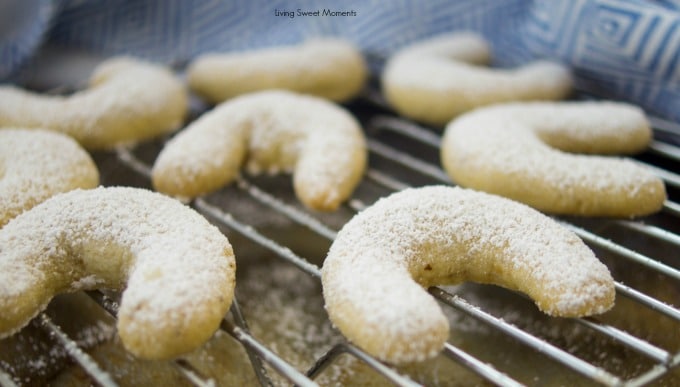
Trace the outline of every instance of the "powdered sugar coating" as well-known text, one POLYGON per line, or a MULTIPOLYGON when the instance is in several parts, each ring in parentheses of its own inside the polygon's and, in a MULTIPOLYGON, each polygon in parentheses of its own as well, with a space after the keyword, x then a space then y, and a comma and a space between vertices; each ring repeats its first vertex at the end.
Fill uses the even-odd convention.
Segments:
POLYGON ((153 184, 157 191, 181 197, 192 197, 213 191, 235 180, 243 163, 250 173, 273 173, 293 171, 295 191, 299 199, 310 208, 318 210, 333 210, 351 194, 363 174, 366 164, 366 148, 364 135, 357 121, 343 108, 319 98, 285 91, 263 91, 242 96, 226 102, 205 114, 167 143, 155 162, 152 171, 153 184))
POLYGON ((213 334, 233 299, 235 264, 232 248, 224 235, 200 215, 177 201, 160 194, 140 189, 115 187, 73 191, 55 196, 12 220, 0 232, 0 336, 7 336, 22 328, 34 316, 41 311, 55 294, 85 289, 102 288, 124 289, 118 315, 118 332, 126 348, 139 357, 156 359, 173 357, 195 349, 213 334))
POLYGON ((593 154, 625 154, 638 152, 645 149, 651 139, 651 130, 643 112, 638 108, 628 104, 608 102, 536 102, 498 105, 477 110, 460 117, 447 126, 442 143, 442 164, 452 179, 461 185, 508 197, 525 203, 545 212, 591 216, 633 216, 649 214, 661 208, 666 197, 664 183, 650 171, 638 164, 626 159, 567 153, 574 152, 593 154))
POLYGON ((15 126, 25 128, 42 128, 57 131, 71 136, 83 146, 88 149, 110 148, 119 144, 132 143, 152 138, 176 129, 181 125, 188 109, 188 98, 181 82, 167 69, 161 66, 125 57, 117 57, 102 62, 95 70, 90 80, 90 88, 68 96, 52 96, 37 94, 10 86, 0 87, 0 127, 15 126))
POLYGON ((449 332, 448 322, 437 303, 425 290, 428 286, 450 284, 468 281, 495 284, 523 292, 530 296, 541 310, 551 315, 570 317, 602 313, 612 307, 615 294, 614 284, 608 270, 576 235, 540 213, 524 205, 496 196, 456 187, 431 186, 401 191, 380 200, 357 215, 344 226, 331 247, 322 269, 323 292, 330 319, 348 339, 380 359, 395 363, 419 361, 437 354, 442 348, 449 332))
POLYGON ((99 183, 99 176, 97 168, 87 152, 80 147, 74 140, 62 134, 41 130, 3 129, 0 132, 0 228, 13 218, 57 193, 65 192, 78 188, 95 188, 99 183))
POLYGON ((366 63, 358 49, 348 41, 335 38, 317 38, 296 45, 274 47, 242 52, 222 53, 210 53, 198 57, 190 64, 187 73, 190 88, 212 103, 218 103, 243 94, 270 89, 283 89, 316 96, 340 102, 351 99, 361 90, 367 77, 366 63))
POLYGON ((552 100, 564 98, 570 92, 572 84, 570 74, 566 67, 556 63, 545 61, 536 61, 514 69, 495 69, 478 66, 487 63, 490 59, 490 50, 484 38, 471 32, 457 32, 437 36, 414 44, 403 49, 391 57, 387 63, 382 76, 383 91, 390 104, 402 115, 430 124, 440 126, 445 124, 457 115, 480 106, 509 101, 536 100, 552 100))

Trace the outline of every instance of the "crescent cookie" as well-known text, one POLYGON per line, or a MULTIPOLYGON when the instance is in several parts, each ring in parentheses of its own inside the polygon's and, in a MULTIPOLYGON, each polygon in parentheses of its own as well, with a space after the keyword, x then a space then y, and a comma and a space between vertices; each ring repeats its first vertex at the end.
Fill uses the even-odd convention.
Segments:
POLYGON ((104 61, 95 70, 90 80, 90 88, 67 96, 54 96, 37 94, 10 86, 0 87, 0 127, 13 126, 27 128, 43 128, 64 133, 72 137, 87 149, 97 149, 110 148, 123 143, 132 143, 152 138, 177 129, 183 121, 188 109, 188 97, 182 83, 167 69, 161 66, 125 57, 120 57, 104 61))
POLYGON ((265 171, 272 173, 293 171, 294 186, 297 197, 309 208, 326 211, 334 210, 351 194, 363 175, 367 159, 365 139, 361 127, 354 117, 343 108, 319 98, 285 91, 265 91, 242 96, 226 102, 205 114, 168 142, 155 161, 152 171, 153 186, 157 191, 183 198, 192 197, 211 192, 233 181, 237 176, 241 167, 245 163, 249 172, 256 174, 265 171))
POLYGON ((380 200, 355 216, 341 229, 331 247, 322 268, 322 283, 327 312, 331 320, 348 339, 369 353, 385 361, 398 364, 424 360, 439 353, 448 337, 449 324, 437 302, 426 290, 430 286, 473 281, 501 286, 525 293, 534 300, 539 309, 552 316, 571 317, 603 313, 613 306, 615 295, 614 282, 608 270, 576 235, 541 213, 526 206, 501 197, 456 187, 430 186, 401 191, 380 200))
POLYGON ((13 334, 43 309, 56 294, 81 290, 103 288, 124 289, 118 314, 117 328, 124 346, 135 356, 150 359, 171 358, 195 349, 212 336, 232 302, 235 277, 235 262, 231 246, 225 236, 198 213, 168 196, 137 188, 100 188, 90 190, 77 190, 55 196, 12 220, 0 232, 0 338, 13 334))
POLYGON ((189 84, 192 90, 212 103, 218 103, 242 94, 269 89, 285 89, 301 93, 309 94, 340 102, 351 99, 363 88, 368 72, 363 56, 355 46, 345 40, 327 38, 310 40, 297 45, 269 48, 245 52, 225 53, 220 54, 214 53, 200 56, 191 63, 187 71, 189 84))
POLYGON ((490 61, 490 50, 486 41, 476 34, 459 32, 437 36, 408 46, 389 58, 382 76, 383 93, 388 101, 399 114, 431 125, 442 126, 459 114, 481 106, 508 101, 535 100, 553 100, 562 99, 570 93, 572 83, 569 71, 562 65, 546 61, 538 61, 513 69, 493 69, 479 66, 490 61))
POLYGON ((7 129, 0 129, 0 229, 4 226, 9 220, 58 193, 65 192, 78 188, 88 189, 96 187, 99 183, 99 174, 96 166, 88 153, 69 137, 58 133, 41 130, 7 129))
POLYGON ((442 141, 441 158, 443 166, 454 181, 460 185, 504 196, 527 204, 544 212, 573 215, 629 217, 649 214, 657 211, 663 206, 666 196, 664 183, 649 170, 633 161, 621 158, 597 156, 591 154, 629 154, 644 150, 651 140, 651 130, 644 114, 639 108, 628 104, 607 102, 533 102, 501 105, 480 109, 462 116, 448 125, 442 141), (573 153, 586 153, 591 155, 579 155, 573 153))

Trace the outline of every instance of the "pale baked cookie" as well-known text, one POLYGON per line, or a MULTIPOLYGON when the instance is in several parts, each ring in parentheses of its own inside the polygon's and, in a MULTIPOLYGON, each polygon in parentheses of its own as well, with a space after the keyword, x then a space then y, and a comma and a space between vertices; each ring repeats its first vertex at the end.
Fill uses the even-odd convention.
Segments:
POLYGON ((614 282, 608 270, 576 235, 536 210, 505 198, 456 187, 431 186, 401 191, 382 199, 358 214, 342 228, 332 245, 322 268, 322 283, 327 312, 331 320, 350 341, 382 360, 393 363, 420 361, 438 354, 448 337, 449 324, 437 302, 426 290, 430 286, 472 281, 498 285, 525 293, 534 300, 539 309, 552 316, 571 317, 603 313, 613 306, 615 295, 614 282))
POLYGON ((497 69, 479 66, 489 62, 491 54, 487 43, 482 37, 472 33, 459 32, 437 36, 404 48, 389 59, 382 75, 382 86, 384 95, 392 107, 400 114, 418 121, 437 126, 444 125, 457 115, 481 106, 503 102, 529 100, 560 100, 569 94, 572 84, 570 73, 563 65, 546 61, 536 61, 517 68, 509 69, 497 69))
POLYGON ((8 129, 0 129, 0 229, 11 219, 56 194, 79 188, 87 189, 96 187, 99 183, 99 174, 96 166, 88 153, 84 150, 71 138, 62 134, 41 130, 8 129))
POLYGON ((205 114, 167 143, 155 161, 152 171, 153 186, 157 191, 183 198, 190 198, 216 190, 234 180, 244 163, 251 174, 263 173, 292 172, 296 195, 309 208, 328 211, 336 209, 351 194, 363 175, 367 160, 365 139, 359 123, 345 109, 317 97, 301 95, 286 91, 263 91, 242 96, 226 102, 205 114))
POLYGON ((348 41, 338 39, 327 38, 310 40, 299 45, 275 47, 243 52, 205 54, 196 58, 190 65, 187 71, 189 84, 192 90, 210 102, 217 103, 242 94, 269 89, 285 89, 301 93, 309 94, 339 102, 351 99, 361 90, 367 77, 367 68, 362 55, 358 49, 348 41))
POLYGON ((651 138, 651 130, 643 112, 633 105, 608 102, 533 102, 501 105, 479 109, 452 121, 447 127, 442 141, 441 156, 443 167, 457 184, 507 197, 527 204, 542 211, 558 214, 629 217, 649 214, 657 211, 663 206, 666 196, 664 183, 649 170, 631 160, 593 155, 630 154, 645 150, 651 138))
POLYGON ((0 232, 0 337, 8 336, 20 329, 39 313, 56 294, 81 290, 103 288, 124 289, 118 313, 117 329, 124 346, 137 357, 152 359, 172 358, 195 349, 213 335, 232 302, 235 277, 235 263, 232 249, 226 237, 198 213, 169 197, 143 189, 115 187, 73 191, 55 196, 10 221, 0 232))
POLYGON ((84 147, 88 149, 110 148, 121 143, 133 143, 152 138, 172 131, 180 127, 188 109, 188 98, 183 85, 169 70, 161 66, 125 57, 106 60, 96 68, 90 80, 90 88, 67 96, 53 96, 34 93, 11 86, 0 87, 0 127, 42 128, 64 133, 74 138, 84 147))

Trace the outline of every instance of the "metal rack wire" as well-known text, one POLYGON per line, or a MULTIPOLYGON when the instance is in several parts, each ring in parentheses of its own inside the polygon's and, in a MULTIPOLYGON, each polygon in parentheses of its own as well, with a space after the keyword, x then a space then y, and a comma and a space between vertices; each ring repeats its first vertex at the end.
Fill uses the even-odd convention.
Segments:
MULTIPOLYGON (((472 302, 441 288, 433 287, 429 292, 443 303, 512 340, 516 341, 595 383, 608 386, 640 386, 648 384, 666 375, 680 365, 680 352, 670 351, 633 334, 594 318, 572 319, 579 325, 620 344, 650 360, 652 365, 634 377, 626 379, 573 354, 480 308, 472 302)), ((372 368, 387 381, 400 386, 420 385, 390 366, 382 363, 349 342, 341 342, 333 346, 306 371, 297 369, 253 336, 236 300, 221 326, 222 330, 232 336, 245 349, 259 383, 265 386, 274 384, 264 364, 295 385, 306 386, 317 385, 314 379, 344 354, 355 358, 372 368)), ((368 145, 371 156, 398 165, 421 178, 439 184, 452 184, 448 176, 435 164, 379 139, 379 134, 393 134, 407 140, 406 148, 412 143, 438 151, 441 139, 437 133, 381 110, 371 115, 364 125, 369 136, 368 145)), ((320 279, 319 267, 235 216, 203 198, 197 198, 190 204, 214 223, 237 233, 293 265, 314 279, 320 279)), ((241 177, 234 186, 253 200, 331 242, 337 231, 305 210, 287 203, 247 178, 241 177)), ((587 244, 671 279, 680 287, 680 271, 674 266, 633 250, 570 220, 558 220, 581 237, 587 244)), ((40 325, 63 346, 68 354, 90 377, 93 383, 104 386, 116 386, 117 382, 44 313, 38 316, 40 325)), ((443 355, 487 381, 497 385, 510 386, 523 385, 520 381, 484 360, 451 343, 447 343, 443 355)), ((672 246, 669 256, 677 256, 680 238, 673 230, 639 221, 602 219, 597 223, 622 227, 629 233, 641 234, 672 246)), ((672 320, 680 331, 680 310, 617 280, 616 285, 617 294, 672 320)), ((400 190, 411 185, 399 176, 371 165, 364 180, 390 191, 400 190)), ((141 178, 149 180, 150 166, 134 154, 134 149, 120 148, 116 152, 117 161, 141 178)), ((197 386, 215 386, 214 381, 181 359, 172 364, 188 381, 197 386)), ((680 161, 680 147, 670 144, 654 141, 649 152, 676 162, 680 161)), ((116 301, 99 292, 89 292, 90 297, 105 310, 115 316, 117 309, 116 301)), ((669 170, 656 168, 668 187, 680 188, 680 176, 669 170)), ((676 220, 680 215, 680 205, 670 200, 664 204, 663 214, 676 220)), ((0 386, 15 386, 12 375, 0 367, 0 386)), ((354 211, 360 211, 369 204, 356 197, 348 201, 347 206, 354 211)), ((654 124, 671 133, 680 133, 671 124, 654 118, 654 124)), ((384 108, 380 100, 369 98, 369 104, 378 109, 384 108)))

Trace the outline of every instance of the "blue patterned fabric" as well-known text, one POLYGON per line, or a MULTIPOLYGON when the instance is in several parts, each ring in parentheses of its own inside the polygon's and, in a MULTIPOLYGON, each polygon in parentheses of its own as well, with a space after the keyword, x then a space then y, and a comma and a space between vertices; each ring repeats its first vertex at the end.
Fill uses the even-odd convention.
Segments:
POLYGON ((486 30, 490 35, 500 31, 495 26, 499 17, 511 10, 520 11, 526 2, 522 0, 464 0, 454 1, 382 0, 378 1, 356 0, 335 1, 331 0, 299 0, 295 1, 249 0, 235 1, 211 0, 119 1, 74 2, 65 6, 52 33, 51 41, 109 53, 130 53, 169 62, 184 62, 205 51, 239 50, 294 43, 316 36, 341 36, 357 44, 371 56, 383 57, 404 44, 439 33, 456 29, 486 30), (299 16, 298 12, 321 10, 355 11, 356 16, 299 16), (276 15, 293 11, 293 17, 276 15))
POLYGON ((0 79, 9 77, 34 49, 39 38, 51 22, 52 26, 45 40, 49 43, 81 48, 106 55, 126 53, 172 64, 183 64, 202 52, 240 50, 299 42, 310 37, 331 35, 344 37, 358 44, 368 56, 375 71, 379 71, 384 59, 400 46, 443 32, 461 29, 479 31, 494 44, 495 63, 500 66, 511 66, 536 58, 554 58, 573 67, 579 89, 610 98, 628 100, 642 105, 656 114, 680 122, 680 0, 674 0, 428 0, 347 0, 342 2, 327 0, 63 0, 33 0, 46 8, 37 13, 31 24, 8 35, 0 35, 0 79), (345 16, 302 16, 299 11, 348 11, 345 16))
POLYGON ((37 49, 50 25, 54 13, 55 5, 51 0, 6 0, 0 2, 0 80, 8 76, 26 60, 37 49))
POLYGON ((639 104, 660 115, 680 122, 680 2, 667 0, 654 2, 603 0, 592 1, 584 0, 568 1, 548 1, 536 2, 530 9, 520 31, 519 44, 534 56, 544 56, 558 59, 570 65, 577 76, 577 87, 600 95, 629 100, 639 104))

